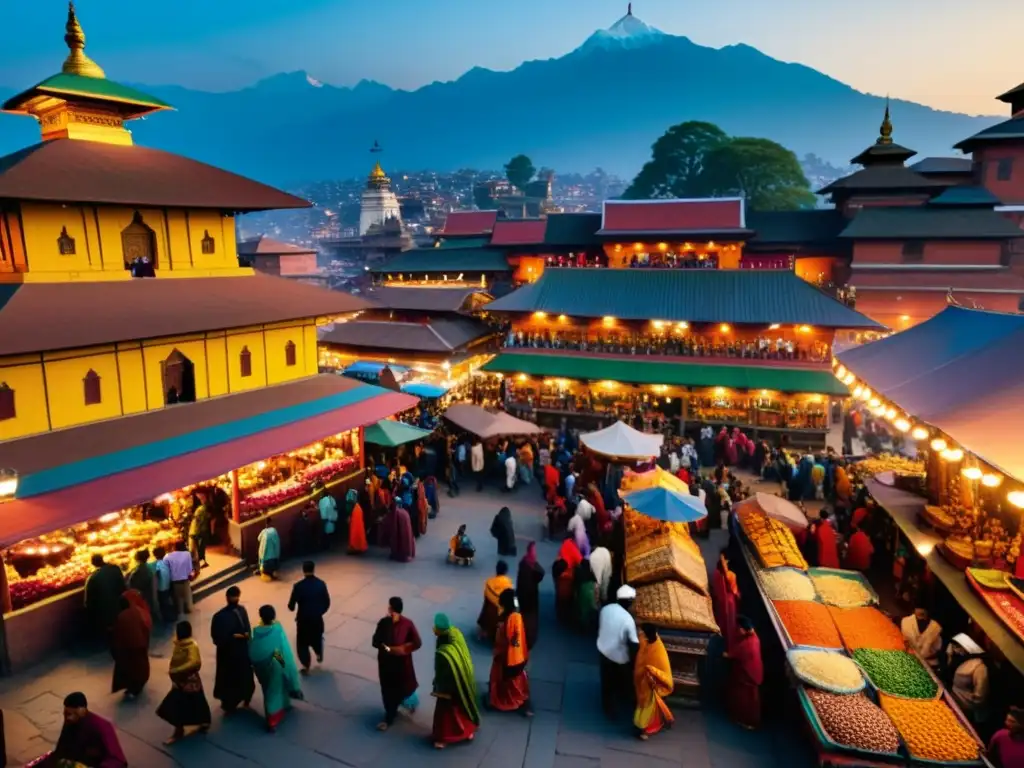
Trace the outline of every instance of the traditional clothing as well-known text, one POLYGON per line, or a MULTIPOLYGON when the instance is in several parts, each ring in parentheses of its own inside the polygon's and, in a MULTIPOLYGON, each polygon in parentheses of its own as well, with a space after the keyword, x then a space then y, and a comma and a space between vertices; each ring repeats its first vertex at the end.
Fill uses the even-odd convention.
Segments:
POLYGON ((257 678, 261 686, 264 702, 266 724, 269 730, 275 729, 291 706, 291 700, 303 698, 298 670, 293 653, 281 623, 275 621, 270 624, 259 624, 253 630, 249 650, 249 656, 257 678))
POLYGON ((528 546, 526 554, 519 563, 516 584, 516 594, 526 628, 527 647, 531 651, 536 643, 539 630, 539 585, 546 574, 543 568, 536 560, 536 544, 532 541, 528 546))
POLYGON ((598 585, 599 591, 599 596, 602 603, 608 601, 608 592, 613 570, 612 556, 610 551, 604 547, 597 547, 590 553, 590 565, 598 585))
POLYGON ((152 620, 145 602, 135 589, 125 593, 125 605, 115 620, 111 640, 111 648, 114 661, 112 692, 124 691, 130 696, 138 695, 150 677, 150 668, 148 652, 152 620), (128 593, 134 595, 130 601, 127 597, 128 593))
POLYGON ((362 506, 358 503, 354 503, 351 509, 349 517, 349 533, 348 554, 360 554, 366 552, 368 547, 364 517, 362 506))
POLYGON ((430 508, 426 496, 424 485, 421 481, 416 488, 416 501, 415 501, 417 516, 417 523, 416 536, 426 535, 430 508))
POLYGON ((378 652, 378 672, 382 698, 385 711, 385 723, 392 724, 397 714, 399 706, 415 695, 418 685, 411 655, 423 645, 414 623, 402 615, 383 617, 378 623, 372 639, 372 645, 378 652), (391 651, 385 650, 385 645, 391 651))
POLYGON ((840 569, 840 564, 836 534, 835 530, 829 520, 822 520, 818 525, 814 535, 817 548, 818 567, 840 569))
POLYGON ((576 623, 579 629, 585 633, 592 634, 596 632, 600 607, 599 598, 599 589, 588 559, 584 559, 576 570, 574 576, 574 610, 576 623))
POLYGON ((852 485, 844 467, 839 466, 835 468, 834 474, 835 494, 837 503, 847 507, 850 503, 852 495, 852 485))
POLYGON ((752 630, 749 634, 739 634, 728 653, 731 661, 727 693, 727 705, 729 713, 733 720, 746 728, 753 729, 759 727, 761 721, 760 686, 763 681, 763 665, 761 655, 760 640, 752 630))
POLYGON ((492 708, 502 711, 516 711, 529 707, 529 685, 526 669, 528 654, 524 622, 521 614, 517 611, 512 611, 505 614, 499 624, 489 681, 489 703, 492 708))
POLYGON ((216 649, 216 673, 213 697, 221 702, 222 709, 227 712, 233 711, 240 704, 248 705, 255 690, 255 684, 249 652, 249 640, 252 630, 246 609, 240 605, 227 605, 214 614, 211 625, 211 636, 216 649))
POLYGON ((872 542, 866 533, 857 529, 850 538, 845 559, 845 568, 850 570, 867 571, 870 567, 874 549, 872 542))
POLYGON ((178 729, 190 726, 208 727, 212 719, 210 708, 205 696, 200 676, 201 662, 200 649, 194 638, 175 640, 169 667, 172 688, 159 706, 156 713, 159 717, 178 729))
POLYGON ((486 581, 484 586, 483 603, 477 622, 482 636, 490 642, 494 642, 496 630, 499 620, 499 596, 507 589, 515 589, 512 580, 506 575, 502 574, 493 576, 486 581))
POLYGON ((125 590, 125 579, 119 567, 111 564, 104 564, 88 576, 84 590, 84 604, 94 631, 101 634, 108 632, 112 627, 120 611, 119 599, 125 590))
POLYGON ((498 556, 516 556, 517 549, 511 512, 508 507, 503 507, 497 514, 493 520, 490 530, 491 535, 497 540, 498 556))
POLYGON ((415 538, 411 519, 408 511, 400 505, 396 504, 389 513, 390 523, 386 517, 385 524, 388 529, 387 536, 391 552, 391 559, 400 562, 411 562, 415 557, 415 538))
POLYGON ((715 620, 721 630, 726 653, 730 650, 735 641, 737 633, 737 605, 740 597, 735 574, 729 568, 724 556, 720 557, 718 565, 712 577, 711 590, 713 609, 715 620))
POLYGON ((586 531, 586 527, 582 518, 577 514, 568 520, 567 531, 573 538, 575 544, 583 557, 586 558, 590 556, 590 543, 586 531))
POLYGON ((439 613, 435 618, 435 631, 437 643, 435 654, 435 668, 432 694, 436 699, 431 739, 434 743, 442 745, 473 739, 480 722, 476 686, 471 655, 461 631, 451 626, 448 617, 439 613))
POLYGON ((674 681, 667 651, 660 636, 653 642, 648 641, 646 635, 641 633, 634 669, 633 680, 636 699, 636 707, 633 721, 636 728, 646 735, 657 733, 667 724, 672 724, 674 718, 664 699, 674 691, 674 681))
POLYGON ((583 557, 575 543, 572 539, 565 539, 562 544, 555 562, 552 568, 552 576, 555 582, 555 605, 557 618, 562 621, 568 621, 571 617, 575 591, 574 586, 575 569, 582 561, 583 557))
POLYGON ((127 768, 128 763, 117 737, 114 726, 108 721, 92 712, 89 712, 76 723, 64 723, 57 744, 52 752, 39 763, 39 768, 57 768, 85 766, 89 768, 127 768))
POLYGON ((260 572, 264 581, 270 581, 279 568, 281 552, 280 536, 274 527, 268 525, 258 534, 258 562, 260 572))
POLYGON ((925 623, 920 621, 913 615, 909 615, 901 620, 901 631, 905 640, 910 648, 933 669, 938 665, 938 654, 942 646, 941 627, 938 622, 930 619, 925 623))

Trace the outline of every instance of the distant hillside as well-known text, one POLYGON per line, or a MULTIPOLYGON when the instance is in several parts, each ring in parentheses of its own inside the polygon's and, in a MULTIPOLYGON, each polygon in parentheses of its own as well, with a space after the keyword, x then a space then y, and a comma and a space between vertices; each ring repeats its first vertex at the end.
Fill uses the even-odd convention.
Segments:
MULTIPOLYGON (((718 49, 697 45, 685 37, 667 35, 628 16, 608 30, 599 31, 576 50, 560 58, 525 63, 508 73, 474 68, 455 81, 430 84, 409 93, 366 80, 351 89, 325 85, 300 72, 277 75, 240 91, 213 94, 172 86, 139 86, 175 105, 177 112, 155 115, 133 126, 138 142, 183 154, 276 184, 364 175, 370 163, 366 151, 376 139, 386 148, 385 166, 450 170, 462 167, 498 167, 515 153, 526 152, 535 162, 564 171, 585 171, 597 166, 629 178, 648 157, 650 145, 669 125, 693 118, 715 122, 731 135, 761 136, 777 140, 801 156, 810 153, 840 168, 876 137, 885 100, 862 93, 809 67, 780 62, 745 44, 718 49)), ((891 103, 896 140, 926 155, 953 154, 952 144, 994 122, 997 118, 976 118, 897 100, 891 103)), ((31 120, 6 117, 0 120, 0 152, 5 153, 37 140, 38 130, 31 120)))

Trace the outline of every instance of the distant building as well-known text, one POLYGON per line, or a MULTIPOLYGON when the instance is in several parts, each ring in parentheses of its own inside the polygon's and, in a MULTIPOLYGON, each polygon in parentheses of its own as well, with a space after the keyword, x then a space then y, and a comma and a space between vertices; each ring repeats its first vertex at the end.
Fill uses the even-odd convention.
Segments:
POLYGON ((401 211, 399 202, 391 187, 391 182, 378 161, 369 175, 366 188, 361 196, 359 235, 364 236, 369 233, 372 227, 385 225, 391 218, 401 223, 401 211))
POLYGON ((308 283, 321 285, 326 281, 318 266, 316 250, 278 241, 265 236, 261 236, 242 241, 237 244, 238 257, 240 266, 253 268, 259 272, 276 276, 296 279, 308 283))

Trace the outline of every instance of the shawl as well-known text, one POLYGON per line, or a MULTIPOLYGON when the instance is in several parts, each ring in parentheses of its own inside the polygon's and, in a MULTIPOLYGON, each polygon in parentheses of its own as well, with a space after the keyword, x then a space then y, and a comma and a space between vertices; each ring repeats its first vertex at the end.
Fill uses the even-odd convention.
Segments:
POLYGON ((760 640, 755 633, 738 638, 729 651, 730 656, 733 661, 733 669, 743 678, 743 682, 749 685, 760 686, 763 682, 763 665, 761 654, 760 640))
POLYGON ((509 613, 504 617, 502 630, 505 634, 507 641, 504 663, 506 667, 511 668, 519 667, 526 664, 527 658, 527 646, 524 621, 522 616, 517 610, 509 613))
POLYGON ((201 666, 201 658, 199 646, 193 637, 180 640, 175 640, 169 666, 169 675, 174 676, 181 675, 200 671, 201 666))
POLYGON ((506 575, 497 575, 490 578, 485 582, 484 593, 484 599, 496 606, 499 604, 499 598, 502 592, 508 589, 514 589, 514 585, 511 579, 506 575))
POLYGON ((557 557, 565 562, 569 570, 575 569, 583 559, 582 555, 575 542, 571 539, 565 539, 562 544, 557 557))
POLYGON ((471 655, 462 633, 457 627, 451 627, 445 631, 439 632, 435 657, 435 672, 434 687, 435 693, 449 697, 464 711, 474 724, 480 724, 480 714, 477 702, 476 686, 471 655))
POLYGON ((142 614, 143 622, 147 631, 152 631, 152 618, 149 606, 145 599, 139 590, 133 588, 125 591, 122 596, 128 601, 130 607, 137 609, 142 614))
POLYGON ((358 502, 358 492, 353 488, 348 490, 345 496, 345 506, 346 516, 350 515, 354 507, 358 502))
POLYGON ((599 587, 600 596, 602 601, 608 600, 608 590, 613 570, 612 556, 609 550, 604 547, 597 547, 592 552, 590 558, 590 565, 599 587))
MULTIPOLYGON (((634 667, 634 683, 638 690, 644 690, 649 696, 651 692, 660 698, 670 695, 674 689, 674 683, 668 653, 660 636, 653 642, 649 642, 645 634, 641 633, 639 640, 639 646, 634 667)), ((638 703, 642 703, 641 697, 638 697, 638 703)))
POLYGON ((261 531, 258 537, 259 546, 258 553, 258 558, 260 563, 270 560, 280 559, 280 540, 278 532, 275 528, 269 527, 261 531))

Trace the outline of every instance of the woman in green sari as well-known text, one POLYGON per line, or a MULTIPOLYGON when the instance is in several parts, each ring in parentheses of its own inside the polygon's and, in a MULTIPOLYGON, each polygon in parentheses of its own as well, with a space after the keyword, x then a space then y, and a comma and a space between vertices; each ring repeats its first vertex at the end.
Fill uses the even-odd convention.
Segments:
POLYGON ((574 604, 577 624, 580 630, 588 634, 596 634, 600 606, 599 597, 599 586, 588 559, 583 559, 574 574, 575 583, 574 588, 574 604))
POLYGON ((461 631, 452 625, 446 614, 438 613, 434 619, 434 632, 437 638, 435 657, 435 674, 432 694, 436 699, 431 739, 436 749, 444 749, 448 744, 473 740, 480 721, 476 687, 471 656, 461 631))
POLYGON ((303 699, 298 669, 293 653, 281 624, 276 621, 276 611, 271 605, 264 605, 259 610, 260 624, 253 628, 249 651, 254 670, 262 689, 267 727, 268 731, 274 732, 291 705, 291 699, 303 699))

